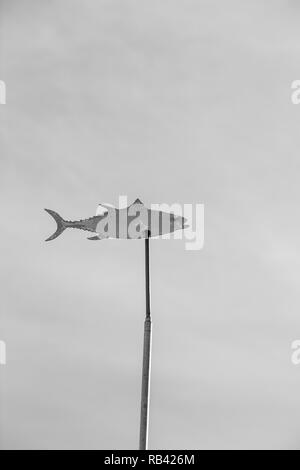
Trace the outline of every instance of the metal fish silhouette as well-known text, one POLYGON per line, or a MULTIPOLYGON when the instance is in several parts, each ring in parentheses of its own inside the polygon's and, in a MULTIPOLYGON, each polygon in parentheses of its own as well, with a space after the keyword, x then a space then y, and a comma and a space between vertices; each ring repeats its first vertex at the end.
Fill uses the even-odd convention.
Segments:
POLYGON ((139 239, 155 237, 170 233, 187 228, 187 220, 183 217, 162 211, 147 209, 139 199, 136 199, 133 204, 123 209, 119 209, 109 205, 101 204, 100 205, 104 211, 103 213, 89 218, 77 221, 66 221, 57 213, 49 209, 45 209, 55 220, 57 224, 57 230, 46 241, 55 240, 66 228, 75 228, 91 232, 96 235, 88 238, 90 240, 100 240, 109 238, 124 239, 139 239))

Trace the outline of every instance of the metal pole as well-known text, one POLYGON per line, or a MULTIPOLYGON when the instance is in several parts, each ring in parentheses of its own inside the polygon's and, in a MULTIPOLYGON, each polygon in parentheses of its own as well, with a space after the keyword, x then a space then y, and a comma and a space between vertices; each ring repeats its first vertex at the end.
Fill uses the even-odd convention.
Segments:
MULTIPOLYGON (((144 336, 143 359, 142 381, 141 404, 140 431, 140 435, 139 450, 147 450, 148 446, 148 430, 149 408, 150 382, 151 358, 151 334, 152 326, 150 306, 150 275, 149 252, 149 238, 145 238, 145 276, 146 298, 146 315, 144 325, 144 336)), ((150 231, 148 235, 150 236, 150 231)))

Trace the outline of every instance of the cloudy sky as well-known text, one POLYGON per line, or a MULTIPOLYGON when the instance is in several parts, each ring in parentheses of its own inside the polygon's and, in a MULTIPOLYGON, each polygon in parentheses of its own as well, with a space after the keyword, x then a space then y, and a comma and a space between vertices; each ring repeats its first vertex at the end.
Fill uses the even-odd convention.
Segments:
POLYGON ((205 203, 205 248, 201 251, 186 251, 183 241, 156 240, 151 243, 153 334, 152 392, 149 446, 153 449, 300 449, 300 368, 291 364, 291 341, 300 338, 300 305, 299 136, 300 107, 291 105, 291 81, 300 78, 300 8, 297 0, 151 0, 0 0, 0 78, 7 84, 7 105, 0 106, 1 310, 0 339, 7 343, 7 365, 0 368, 0 447, 6 449, 133 449, 138 443, 144 300, 143 242, 116 241, 88 242, 84 232, 70 230, 49 245, 43 242, 54 230, 54 223, 42 208, 54 209, 70 220, 94 215, 99 202, 117 204, 119 195, 127 195, 130 202, 139 197, 145 203, 205 203))

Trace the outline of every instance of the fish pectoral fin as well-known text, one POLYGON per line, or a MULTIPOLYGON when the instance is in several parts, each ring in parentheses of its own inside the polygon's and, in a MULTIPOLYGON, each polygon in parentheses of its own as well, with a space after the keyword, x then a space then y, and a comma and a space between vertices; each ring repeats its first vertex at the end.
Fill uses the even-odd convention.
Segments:
POLYGON ((88 237, 88 240, 96 241, 99 240, 107 239, 109 238, 108 234, 98 234, 98 235, 90 237, 88 237))
POLYGON ((94 236, 92 237, 88 237, 88 240, 96 241, 101 240, 108 238, 109 237, 94 236))

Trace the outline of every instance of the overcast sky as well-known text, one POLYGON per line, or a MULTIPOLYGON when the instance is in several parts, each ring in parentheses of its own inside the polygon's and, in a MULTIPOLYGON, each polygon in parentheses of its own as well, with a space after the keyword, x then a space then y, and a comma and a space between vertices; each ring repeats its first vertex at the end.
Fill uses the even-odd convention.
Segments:
POLYGON ((94 215, 99 202, 117 204, 119 195, 127 195, 130 202, 138 197, 145 203, 205 203, 205 248, 201 251, 186 251, 183 241, 154 240, 151 244, 153 334, 152 389, 149 446, 153 449, 237 449, 241 448, 300 449, 300 369, 291 364, 291 341, 300 338, 300 310, 299 131, 300 107, 290 104, 291 82, 300 78, 300 8, 297 0, 90 0, 0 0, 0 78, 7 84, 7 104, 0 106, 0 137, 1 320, 0 339, 7 343, 7 366, 0 368, 0 448, 11 449, 133 449, 138 445, 144 301, 143 243, 139 241, 88 241, 86 232, 70 231, 48 245, 43 242, 54 230, 54 223, 42 208, 51 208, 70 220, 94 215))

